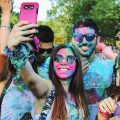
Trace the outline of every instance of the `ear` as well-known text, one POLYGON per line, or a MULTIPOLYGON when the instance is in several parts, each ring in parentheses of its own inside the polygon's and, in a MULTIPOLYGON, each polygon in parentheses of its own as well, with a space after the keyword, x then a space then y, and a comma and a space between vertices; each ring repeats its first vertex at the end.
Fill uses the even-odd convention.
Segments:
POLYGON ((101 41, 101 36, 97 36, 97 43, 98 45, 101 41))
POLYGON ((36 51, 39 52, 40 46, 40 41, 38 37, 36 36, 34 36, 33 40, 35 44, 36 48, 36 51))
POLYGON ((75 45, 75 41, 73 37, 72 38, 72 42, 70 42, 74 45, 75 45))

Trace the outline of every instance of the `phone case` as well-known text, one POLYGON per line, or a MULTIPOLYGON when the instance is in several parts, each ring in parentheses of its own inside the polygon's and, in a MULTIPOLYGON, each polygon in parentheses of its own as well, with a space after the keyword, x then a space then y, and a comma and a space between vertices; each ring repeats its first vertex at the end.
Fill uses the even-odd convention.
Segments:
POLYGON ((25 2, 21 4, 20 13, 19 20, 22 21, 28 21, 30 23, 37 23, 37 18, 38 14, 39 4, 36 2, 25 2))

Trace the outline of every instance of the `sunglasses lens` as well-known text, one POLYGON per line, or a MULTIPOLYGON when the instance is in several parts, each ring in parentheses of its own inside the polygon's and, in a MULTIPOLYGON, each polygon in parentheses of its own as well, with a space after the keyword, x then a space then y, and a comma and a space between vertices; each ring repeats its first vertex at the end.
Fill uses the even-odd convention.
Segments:
POLYGON ((83 41, 83 35, 81 34, 77 35, 74 36, 74 37, 76 41, 81 42, 83 41))
POLYGON ((75 57, 73 56, 67 56, 67 62, 71 64, 73 64, 75 61, 75 57))
POLYGON ((118 41, 120 41, 120 36, 115 36, 115 40, 118 41))
POLYGON ((67 63, 72 64, 75 62, 75 57, 73 56, 68 56, 64 57, 61 55, 55 55, 54 58, 55 63, 56 62, 60 62, 64 59, 65 59, 67 63))
POLYGON ((95 34, 89 34, 85 35, 85 36, 87 40, 87 41, 91 41, 95 38, 95 34))
POLYGON ((60 55, 55 55, 54 58, 55 63, 56 62, 60 62, 62 58, 62 56, 60 55))
POLYGON ((39 52, 39 54, 42 54, 46 52, 47 54, 51 54, 51 53, 53 49, 52 48, 48 49, 41 49, 40 47, 39 52))

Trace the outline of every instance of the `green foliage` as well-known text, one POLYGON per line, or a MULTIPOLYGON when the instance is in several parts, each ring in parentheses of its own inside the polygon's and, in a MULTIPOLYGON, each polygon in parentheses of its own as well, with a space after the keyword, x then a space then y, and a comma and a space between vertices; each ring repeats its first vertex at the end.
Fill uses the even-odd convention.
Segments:
POLYGON ((18 22, 18 18, 19 14, 14 12, 12 12, 11 19, 11 27, 12 27, 18 22))
POLYGON ((59 30, 60 23, 62 28, 63 25, 64 36, 66 37, 67 41, 71 40, 72 32, 72 27, 76 20, 77 20, 81 17, 85 17, 87 16, 91 17, 97 22, 100 29, 101 35, 104 37, 110 37, 114 35, 114 27, 118 25, 120 25, 120 17, 119 13, 120 9, 120 4, 115 1, 117 0, 49 0, 51 1, 53 6, 52 9, 53 10, 48 11, 48 18, 54 20, 59 20, 59 26, 57 23, 56 26, 59 30))

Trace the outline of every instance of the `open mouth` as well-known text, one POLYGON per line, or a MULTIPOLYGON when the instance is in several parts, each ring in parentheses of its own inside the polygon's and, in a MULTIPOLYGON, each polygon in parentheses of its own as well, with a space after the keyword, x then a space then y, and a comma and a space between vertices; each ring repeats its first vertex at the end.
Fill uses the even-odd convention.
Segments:
POLYGON ((90 48, 87 46, 83 46, 80 48, 84 51, 86 51, 90 48))
POLYGON ((66 68, 60 68, 57 70, 64 71, 68 71, 70 69, 66 68))

